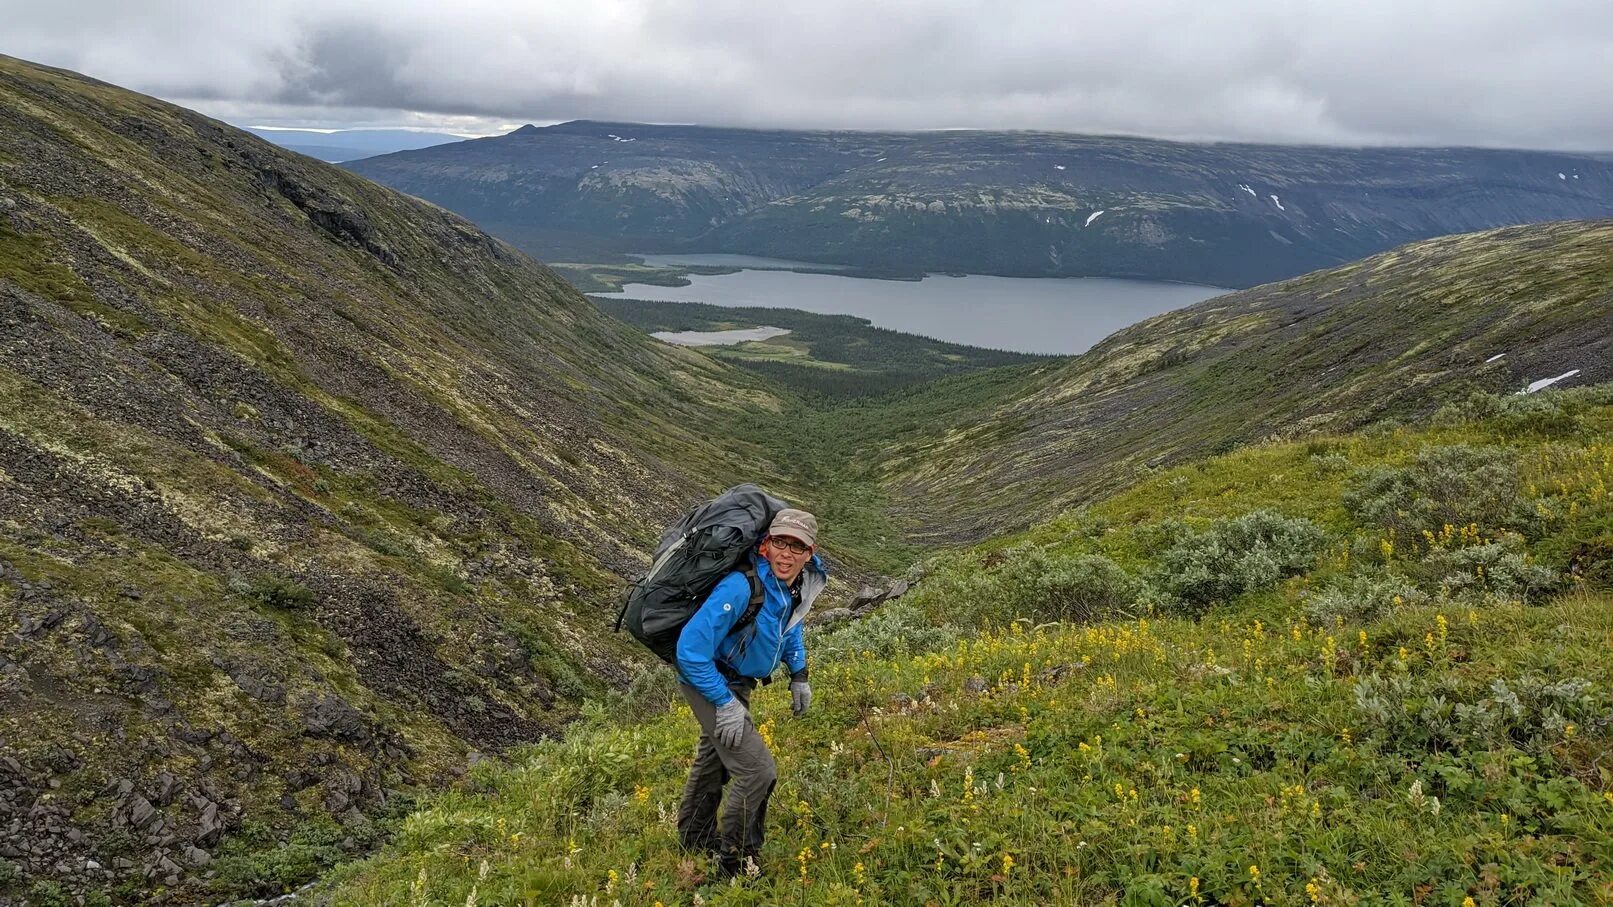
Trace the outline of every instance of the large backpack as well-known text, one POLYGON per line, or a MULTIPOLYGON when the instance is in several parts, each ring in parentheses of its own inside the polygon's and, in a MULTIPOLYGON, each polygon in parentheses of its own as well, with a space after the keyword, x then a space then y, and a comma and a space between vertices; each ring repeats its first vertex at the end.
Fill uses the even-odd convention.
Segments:
POLYGON ((750 601, 731 632, 739 631, 753 621, 763 601, 763 590, 747 555, 765 533, 775 515, 789 505, 753 484, 740 484, 690 511, 663 533, 648 572, 630 584, 615 625, 618 632, 622 626, 666 663, 676 663, 676 648, 681 631, 721 579, 736 569, 744 570, 750 584, 750 601))

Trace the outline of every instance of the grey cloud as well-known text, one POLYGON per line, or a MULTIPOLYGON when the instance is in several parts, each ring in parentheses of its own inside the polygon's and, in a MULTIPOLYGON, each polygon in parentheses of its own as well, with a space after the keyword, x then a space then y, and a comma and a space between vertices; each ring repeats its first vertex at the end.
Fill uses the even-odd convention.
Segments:
POLYGON ((1603 114, 1613 77, 1613 5, 1587 0, 1422 0, 1359 0, 1351 5, 1311 0, 1157 0, 1124 5, 1047 0, 942 2, 835 0, 774 5, 735 0, 562 0, 533 4, 286 0, 278 3, 216 4, 178 0, 140 10, 87 0, 49 6, 0 0, 7 29, 0 51, 81 71, 230 117, 253 110, 260 119, 447 124, 472 132, 511 122, 589 118, 765 126, 876 128, 1022 128, 1255 141, 1355 143, 1446 143, 1613 150, 1613 122, 1603 114))

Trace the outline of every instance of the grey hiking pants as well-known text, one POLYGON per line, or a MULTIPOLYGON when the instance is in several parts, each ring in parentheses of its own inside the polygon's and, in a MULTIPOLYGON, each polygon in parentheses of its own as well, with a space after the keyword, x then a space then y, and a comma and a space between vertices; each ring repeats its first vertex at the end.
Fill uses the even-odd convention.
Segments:
MULTIPOLYGON (((716 707, 689 684, 680 684, 683 696, 690 705, 701 731, 694 761, 678 811, 677 821, 681 844, 687 849, 714 851, 732 868, 745 858, 757 856, 763 841, 767 805, 778 776, 775 761, 752 721, 747 721, 739 747, 729 748, 713 739, 716 707), (722 814, 720 838, 717 826, 718 807, 725 786, 731 782, 722 814)), ((729 690, 747 707, 756 682, 752 680, 729 681, 729 690)))

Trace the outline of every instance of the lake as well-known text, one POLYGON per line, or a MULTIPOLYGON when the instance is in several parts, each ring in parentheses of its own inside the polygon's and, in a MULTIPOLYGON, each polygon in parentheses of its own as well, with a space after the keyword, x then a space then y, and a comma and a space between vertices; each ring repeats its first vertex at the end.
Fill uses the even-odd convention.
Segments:
POLYGON ((710 276, 690 274, 691 285, 674 288, 628 283, 621 294, 627 298, 704 303, 734 307, 792 308, 823 314, 846 314, 864 317, 877 326, 975 346, 1041 354, 1077 354, 1112 333, 1141 320, 1231 291, 1221 288, 1187 284, 1098 278, 1012 278, 977 275, 955 276, 930 275, 919 281, 896 281, 756 268, 825 267, 813 264, 729 255, 643 255, 649 265, 721 265, 746 268, 735 273, 710 276))

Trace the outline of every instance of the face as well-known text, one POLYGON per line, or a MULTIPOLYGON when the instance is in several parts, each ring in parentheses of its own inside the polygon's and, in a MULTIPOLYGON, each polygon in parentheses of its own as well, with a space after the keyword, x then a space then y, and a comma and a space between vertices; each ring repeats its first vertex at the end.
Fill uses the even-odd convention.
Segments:
POLYGON ((803 542, 791 536, 768 536, 761 546, 761 552, 768 561, 772 571, 778 578, 787 584, 793 582, 800 574, 815 552, 815 546, 805 546, 803 542))

